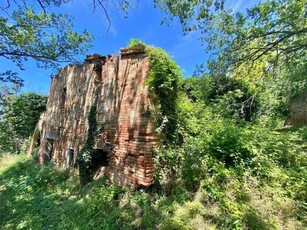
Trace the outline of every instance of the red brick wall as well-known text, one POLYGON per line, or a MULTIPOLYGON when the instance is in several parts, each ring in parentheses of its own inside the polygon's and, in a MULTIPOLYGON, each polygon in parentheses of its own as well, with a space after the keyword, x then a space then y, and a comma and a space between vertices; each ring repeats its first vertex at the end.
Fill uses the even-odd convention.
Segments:
POLYGON ((61 70, 57 77, 52 79, 47 109, 41 118, 41 143, 39 152, 41 164, 49 158, 65 168, 65 153, 68 147, 74 147, 76 156, 80 151, 86 140, 88 127, 87 118, 90 109, 97 94, 97 121, 101 128, 95 142, 95 148, 103 149, 107 146, 112 146, 112 150, 108 155, 108 165, 106 169, 106 175, 114 182, 121 185, 143 185, 147 186, 153 183, 154 164, 152 158, 152 151, 159 143, 159 139, 155 131, 155 125, 157 110, 155 96, 149 92, 146 82, 150 68, 148 57, 142 53, 129 55, 109 57, 106 61, 100 61, 103 68, 97 68, 97 63, 86 63, 80 66, 69 65, 61 70))
POLYGON ((301 93, 290 99, 289 105, 290 115, 290 123, 295 127, 301 126, 303 125, 307 125, 307 91, 305 91, 301 93))

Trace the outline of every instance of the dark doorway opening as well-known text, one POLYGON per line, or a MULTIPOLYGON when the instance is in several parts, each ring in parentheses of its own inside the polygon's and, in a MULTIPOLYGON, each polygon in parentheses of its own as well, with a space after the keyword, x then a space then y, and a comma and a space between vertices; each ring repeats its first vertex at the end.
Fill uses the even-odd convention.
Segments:
POLYGON ((74 148, 70 147, 69 147, 66 152, 66 166, 67 168, 75 166, 74 165, 74 148))
POLYGON ((108 166, 108 152, 107 152, 102 149, 99 149, 97 148, 95 149, 94 150, 93 165, 95 169, 98 169, 99 167, 106 166, 104 167, 108 166))
POLYGON ((62 89, 61 99, 60 104, 61 108, 64 108, 66 99, 67 91, 67 86, 64 86, 62 89))
POLYGON ((46 151, 47 155, 48 161, 49 162, 52 160, 53 156, 53 150, 54 146, 53 139, 48 139, 47 137, 46 147, 47 153, 46 151))
POLYGON ((93 172, 95 172, 94 177, 94 179, 97 179, 104 176, 105 174, 106 167, 107 167, 109 162, 108 159, 108 154, 109 152, 102 150, 104 149, 99 149, 98 148, 94 149, 93 161, 92 162, 93 172))

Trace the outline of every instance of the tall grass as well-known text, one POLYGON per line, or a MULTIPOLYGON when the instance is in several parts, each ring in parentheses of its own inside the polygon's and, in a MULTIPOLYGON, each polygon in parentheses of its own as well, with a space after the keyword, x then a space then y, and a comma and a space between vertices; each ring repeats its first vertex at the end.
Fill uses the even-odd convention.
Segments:
POLYGON ((23 155, 6 155, 1 158, 0 165, 0 229, 157 229, 290 229, 304 229, 306 225, 306 203, 301 201, 306 197, 303 181, 298 183, 287 177, 289 175, 287 169, 273 165, 269 179, 261 179, 261 175, 254 175, 252 171, 246 171, 242 174, 237 172, 237 169, 220 166, 216 168, 203 168, 205 178, 201 178, 197 190, 190 190, 180 179, 175 182, 163 185, 159 188, 133 190, 120 188, 104 179, 95 180, 84 187, 80 186, 78 176, 72 171, 60 169, 53 165, 39 166, 34 160, 23 155))

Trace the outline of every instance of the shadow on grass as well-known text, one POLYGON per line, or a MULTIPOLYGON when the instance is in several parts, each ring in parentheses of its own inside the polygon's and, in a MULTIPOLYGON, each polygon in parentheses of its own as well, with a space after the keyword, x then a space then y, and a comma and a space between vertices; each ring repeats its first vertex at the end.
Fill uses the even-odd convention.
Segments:
MULTIPOLYGON (((80 186, 78 176, 68 170, 60 170, 52 165, 42 166, 37 165, 33 160, 26 159, 14 164, 0 171, 0 229, 102 229, 106 230, 117 229, 200 229, 204 228, 231 229, 241 226, 245 229, 275 229, 274 219, 278 218, 268 216, 252 204, 249 198, 240 193, 240 200, 237 196, 233 201, 229 201, 226 192, 221 188, 218 192, 219 196, 216 200, 208 195, 215 191, 211 189, 218 189, 215 184, 211 184, 209 188, 201 188, 198 200, 184 188, 177 185, 172 186, 167 192, 155 188, 144 190, 125 190, 102 179, 93 181, 84 187, 80 186), (238 210, 242 210, 242 215, 238 216, 233 210, 238 210)), ((269 211, 276 210, 268 204, 269 211)), ((236 183, 240 183, 244 178, 240 178, 236 183)), ((290 217, 296 217, 293 212, 290 217)), ((218 180, 217 184, 224 183, 218 180)))
POLYGON ((265 218, 259 214, 257 210, 251 207, 249 207, 249 208, 245 213, 243 217, 243 223, 245 224, 245 228, 248 229, 258 229, 265 230, 276 229, 276 226, 272 223, 271 223, 269 219, 265 218))
POLYGON ((0 192, 0 229, 49 229, 56 225, 56 221, 66 215, 65 211, 70 211, 67 209, 75 210, 79 208, 77 203, 70 199, 66 196, 61 194, 61 189, 63 189, 64 183, 58 183, 61 181, 63 182, 68 180, 69 176, 69 171, 61 171, 57 172, 52 170, 52 166, 41 167, 37 165, 33 161, 28 159, 22 162, 19 162, 5 170, 0 176, 0 182, 2 189, 0 192))
POLYGON ((67 170, 57 170, 53 165, 43 166, 39 166, 32 160, 28 159, 13 165, 0 173, 0 229, 151 229, 158 225, 163 220, 165 213, 169 211, 165 204, 169 203, 171 205, 174 201, 175 197, 167 197, 158 204, 164 208, 154 207, 151 203, 151 193, 146 193, 142 191, 129 191, 110 184, 105 180, 96 180, 81 189, 77 175, 67 170))

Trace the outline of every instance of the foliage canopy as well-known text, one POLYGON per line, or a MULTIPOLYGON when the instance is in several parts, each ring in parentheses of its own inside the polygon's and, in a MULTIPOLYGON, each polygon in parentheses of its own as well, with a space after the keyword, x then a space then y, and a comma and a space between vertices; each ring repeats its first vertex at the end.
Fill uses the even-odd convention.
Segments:
MULTIPOLYGON (((190 1, 160 0, 154 0, 155 4, 172 17, 170 18, 178 17, 181 23, 183 32, 186 34, 192 31, 199 31, 201 34, 200 39, 208 50, 213 52, 219 60, 219 68, 223 67, 225 71, 230 68, 235 68, 239 66, 243 63, 252 63, 260 59, 264 56, 271 56, 271 60, 272 64, 277 65, 279 61, 285 62, 285 60, 292 61, 302 56, 306 56, 306 48, 307 44, 306 40, 307 32, 306 2, 299 0, 272 0, 262 1, 247 10, 247 12, 235 12, 225 6, 229 1, 221 0, 206 0, 202 1, 194 0, 190 1)), ((212 62, 211 68, 215 67, 212 62)))
MULTIPOLYGON (((17 65, 20 69, 24 69, 24 63, 30 59, 34 59, 39 67, 52 68, 58 67, 61 62, 72 62, 77 55, 82 54, 88 49, 93 38, 87 31, 80 33, 73 30, 72 20, 68 15, 52 13, 48 11, 51 6, 59 7, 63 3, 68 1, 42 1, 37 1, 41 6, 41 8, 34 7, 31 3, 23 1, 7 1, 5 6, 1 7, 0 24, 0 41, 2 45, 0 47, 0 57, 17 65)), ((5 81, 22 84, 22 80, 14 72, 7 70, 2 70, 0 80, 5 81)))
MULTIPOLYGON (((38 67, 49 68, 58 68, 61 63, 75 62, 78 55, 84 55, 86 51, 90 48, 94 37, 87 31, 79 32, 74 29, 73 20, 68 14, 56 13, 56 8, 60 8, 65 4, 72 2, 72 0, 34 0, 30 1, 14 0, 6 0, 0 8, 0 58, 13 63, 22 70, 24 69, 24 63, 31 59, 35 60, 38 67)), ((133 2, 128 0, 110 1, 92 0, 93 12, 99 8, 103 12, 110 28, 111 22, 108 11, 112 8, 126 12, 133 2)), ((23 81, 17 73, 10 70, 0 69, 0 81, 22 85, 23 81)))
POLYGON ((35 93, 24 93, 17 96, 13 95, 7 95, 1 99, 2 103, 1 107, 0 126, 0 151, 19 151, 22 144, 25 139, 32 135, 38 120, 41 114, 46 108, 47 98, 46 96, 35 93))

